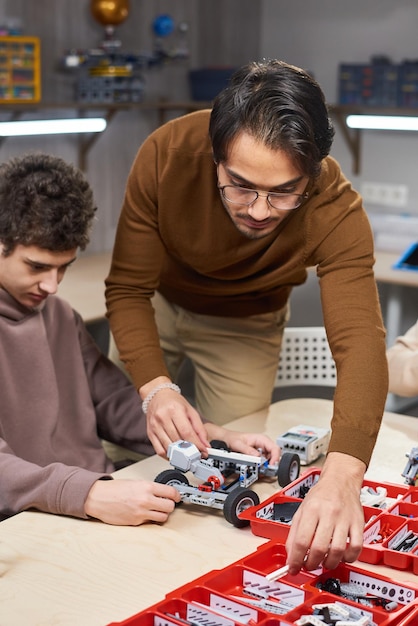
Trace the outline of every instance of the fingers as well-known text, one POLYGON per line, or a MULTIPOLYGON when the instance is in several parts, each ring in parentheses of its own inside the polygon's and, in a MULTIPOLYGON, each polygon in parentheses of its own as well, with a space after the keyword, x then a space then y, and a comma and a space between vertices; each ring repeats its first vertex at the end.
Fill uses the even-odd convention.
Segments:
MULTIPOLYGON (((180 493, 178 491, 175 487, 161 483, 151 482, 150 487, 152 490, 152 494, 154 497, 165 501, 165 504, 172 502, 178 503, 181 499, 180 493)), ((170 512, 174 509, 172 505, 168 504, 168 512, 170 512)), ((164 507, 164 504, 159 501, 158 504, 164 507)))
MULTIPOLYGON (((200 445, 194 442, 200 450, 206 450, 206 448, 210 447, 210 443, 207 435, 206 430, 203 424, 200 416, 197 411, 193 410, 188 416, 191 425, 194 432, 200 441, 200 445)), ((183 437, 185 439, 187 438, 183 437)))
POLYGON ((170 443, 183 439, 195 444, 201 452, 206 452, 206 449, 209 445, 205 429, 199 415, 183 397, 177 395, 173 400, 173 395, 168 401, 164 399, 163 393, 158 397, 154 398, 147 415, 147 432, 156 453, 164 457, 170 443))
POLYGON ((358 496, 356 501, 353 494, 350 505, 345 506, 343 499, 335 494, 334 498, 327 500, 322 491, 315 491, 314 487, 299 508, 293 518, 292 523, 286 543, 288 557, 287 561, 290 573, 294 575, 303 567, 308 570, 313 570, 321 566, 332 570, 342 561, 352 562, 358 558, 363 545, 364 518, 358 496))
POLYGON ((147 432, 156 453, 160 456, 166 456, 166 454, 169 444, 182 438, 179 431, 176 427, 174 422, 170 421, 160 420, 158 416, 151 415, 148 419, 147 432))
POLYGON ((140 511, 143 516, 145 512, 146 519, 143 521, 151 521, 159 523, 165 523, 170 515, 173 511, 176 503, 180 502, 181 497, 178 491, 173 487, 156 483, 156 493, 146 502, 146 506, 142 505, 145 509, 145 511, 140 511), (159 488, 163 488, 161 496, 158 492, 159 488))
POLYGON ((289 572, 293 575, 297 574, 302 567, 309 571, 314 570, 321 566, 330 569, 334 569, 342 562, 354 562, 358 557, 362 548, 362 543, 344 533, 338 538, 339 531, 337 528, 332 536, 331 542, 327 543, 328 532, 321 538, 321 531, 318 529, 313 538, 311 544, 307 548, 305 542, 301 543, 296 540, 292 543, 286 544, 288 555, 289 572))
POLYGON ((119 479, 110 481, 97 481, 92 485, 85 502, 85 511, 87 515, 113 525, 127 525, 136 526, 148 521, 165 522, 174 509, 176 503, 180 501, 180 495, 174 487, 150 481, 128 480, 119 479))

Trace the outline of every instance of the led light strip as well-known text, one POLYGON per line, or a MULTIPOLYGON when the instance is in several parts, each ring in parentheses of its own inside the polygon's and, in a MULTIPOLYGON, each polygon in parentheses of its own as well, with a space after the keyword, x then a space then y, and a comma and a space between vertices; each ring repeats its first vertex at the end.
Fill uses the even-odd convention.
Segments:
POLYGON ((80 133, 90 133, 101 132, 105 130, 107 123, 104 118, 76 118, 73 119, 30 120, 7 122, 0 122, 0 136, 23 136, 53 134, 80 133))

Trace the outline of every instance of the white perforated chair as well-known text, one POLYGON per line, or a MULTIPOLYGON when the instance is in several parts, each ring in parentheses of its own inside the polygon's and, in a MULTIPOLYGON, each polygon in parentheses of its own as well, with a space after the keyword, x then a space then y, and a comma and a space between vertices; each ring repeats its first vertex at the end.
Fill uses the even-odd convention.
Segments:
POLYGON ((289 386, 313 386, 336 387, 336 367, 329 346, 324 327, 286 327, 284 331, 279 364, 274 388, 289 386))

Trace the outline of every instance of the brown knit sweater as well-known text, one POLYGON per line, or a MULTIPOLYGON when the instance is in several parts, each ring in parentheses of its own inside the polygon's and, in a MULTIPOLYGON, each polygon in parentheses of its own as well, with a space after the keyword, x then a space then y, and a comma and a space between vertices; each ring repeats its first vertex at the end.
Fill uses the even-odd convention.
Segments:
POLYGON ((18 304, 5 290, 0 288, 0 518, 32 508, 48 512, 86 518, 84 503, 93 483, 115 469, 104 453, 100 437, 145 454, 153 454, 153 449, 146 435, 146 422, 137 392, 121 371, 102 354, 88 333, 80 317, 66 302, 52 295, 39 310, 31 310, 18 304))
POLYGON ((324 160, 320 177, 308 187, 309 200, 287 217, 272 234, 262 239, 251 240, 240 234, 228 216, 220 199, 208 130, 210 111, 199 111, 171 121, 150 135, 139 150, 130 173, 118 226, 111 269, 106 282, 106 294, 109 318, 118 347, 137 388, 158 376, 167 375, 149 299, 157 288, 168 300, 189 310, 203 314, 227 316, 244 316, 276 310, 286 304, 292 288, 305 282, 308 267, 316 266, 320 284, 324 321, 338 370, 330 451, 340 451, 359 458, 368 463, 375 443, 387 393, 387 367, 385 353, 385 335, 373 272, 374 259, 372 233, 359 196, 344 176, 335 160, 329 157, 324 160))

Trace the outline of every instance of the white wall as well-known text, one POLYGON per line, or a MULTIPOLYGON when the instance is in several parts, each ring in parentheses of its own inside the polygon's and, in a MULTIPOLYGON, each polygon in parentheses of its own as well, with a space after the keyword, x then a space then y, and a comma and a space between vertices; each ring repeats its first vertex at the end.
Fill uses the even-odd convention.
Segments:
MULTIPOLYGON (((263 0, 263 10, 261 30, 260 56, 280 58, 311 71, 322 86, 328 103, 337 103, 338 66, 339 62, 368 62, 371 56, 382 55, 390 57, 393 62, 398 63, 405 59, 418 59, 417 39, 418 7, 416 0, 351 0, 347 2, 340 0, 263 0)), ((362 134, 362 168, 359 176, 352 175, 351 156, 337 126, 337 131, 332 153, 342 165, 344 171, 358 190, 362 181, 406 184, 409 188, 409 211, 418 214, 418 179, 417 175, 418 133, 407 133, 367 131, 362 134)))
MULTIPOLYGON (((321 85, 329 103, 336 103, 338 94, 338 63, 343 62, 368 62, 371 56, 380 55, 388 56, 393 62, 398 63, 405 59, 418 59, 417 35, 418 15, 418 2, 414 0, 320 0, 263 0, 263 11, 261 20, 260 57, 274 57, 299 66, 312 72, 321 85)), ((404 184, 409 187, 409 203, 407 211, 418 215, 418 133, 362 131, 361 168, 359 175, 353 175, 351 155, 336 123, 336 135, 331 154, 340 162, 343 170, 356 188, 360 191, 362 181, 404 184)), ((318 321, 320 314, 320 304, 316 286, 312 278, 305 286, 295 291, 292 297, 294 301, 292 323, 309 324, 311 320, 303 317, 301 303, 309 299, 309 316, 318 321)), ((404 313, 402 323, 402 331, 415 321, 418 315, 418 290, 404 288, 404 313)), ((380 291, 383 311, 386 307, 388 286, 382 285, 380 291)), ((366 209, 373 211, 376 207, 366 205, 366 209)))

